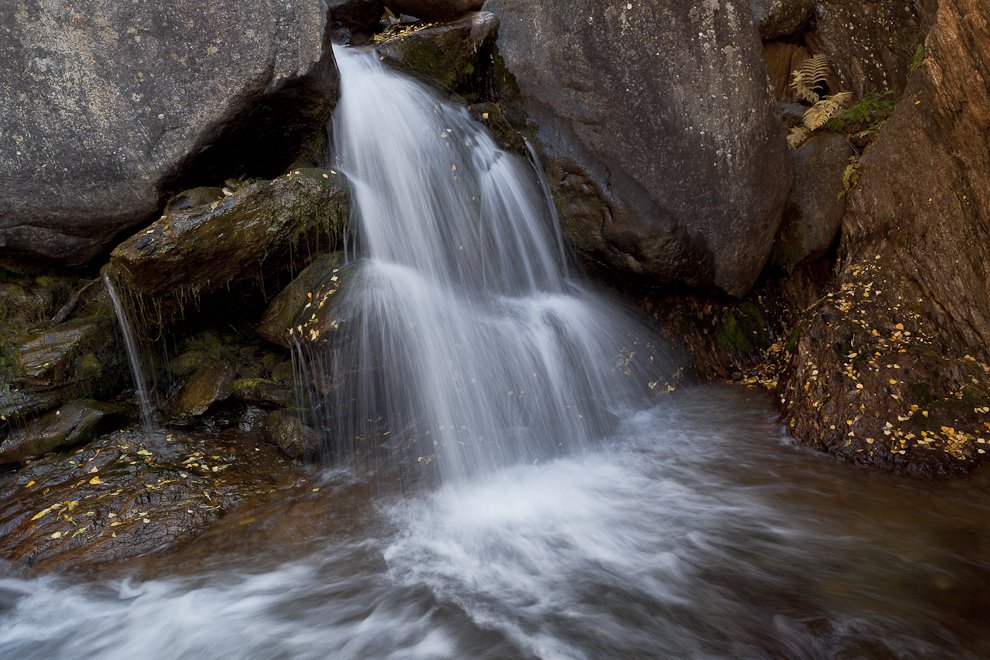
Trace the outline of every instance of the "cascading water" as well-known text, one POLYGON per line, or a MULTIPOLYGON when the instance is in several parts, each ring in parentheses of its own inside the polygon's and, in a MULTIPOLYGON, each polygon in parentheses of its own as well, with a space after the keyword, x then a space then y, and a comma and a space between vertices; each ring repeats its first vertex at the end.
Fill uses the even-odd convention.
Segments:
MULTIPOLYGON (((990 593, 989 474, 972 481, 922 484, 859 470, 790 444, 763 394, 742 388, 690 387, 640 411, 620 411, 623 403, 637 402, 642 378, 624 376, 629 352, 620 352, 640 331, 618 308, 565 276, 546 205, 524 162, 498 150, 474 122, 407 79, 385 72, 369 55, 337 51, 345 88, 336 126, 339 163, 354 182, 360 249, 367 258, 353 264, 342 300, 332 300, 344 322, 328 353, 299 341, 302 363, 327 429, 367 452, 382 413, 382 431, 423 437, 451 477, 496 463, 538 458, 591 441, 610 427, 610 410, 622 413, 603 444, 534 465, 517 463, 400 497, 368 487, 362 475, 339 470, 224 515, 213 530, 169 553, 145 557, 146 564, 101 567, 98 579, 32 576, 0 564, 0 658, 395 658, 898 657, 990 657, 985 604, 990 593)), ((71 515, 84 520, 85 502, 71 515)))
POLYGON ((617 408, 643 395, 645 375, 632 373, 622 356, 647 350, 637 339, 647 336, 627 312, 595 291, 564 277, 564 258, 545 195, 526 161, 501 149, 464 109, 450 105, 420 84, 384 68, 372 53, 337 48, 335 52, 341 73, 342 95, 333 123, 336 163, 352 183, 358 251, 366 258, 357 264, 333 309, 345 326, 329 350, 304 350, 302 358, 312 382, 322 425, 345 453, 376 458, 382 436, 395 444, 410 441, 422 460, 437 458, 446 477, 462 476, 493 465, 535 460, 556 454, 564 447, 579 448, 605 433, 617 408))
POLYGON ((154 419, 148 384, 142 365, 136 337, 131 327, 121 299, 109 276, 104 272, 103 281, 111 300, 118 327, 123 337, 134 384, 135 393, 141 416, 143 430, 150 435, 154 430, 154 419))

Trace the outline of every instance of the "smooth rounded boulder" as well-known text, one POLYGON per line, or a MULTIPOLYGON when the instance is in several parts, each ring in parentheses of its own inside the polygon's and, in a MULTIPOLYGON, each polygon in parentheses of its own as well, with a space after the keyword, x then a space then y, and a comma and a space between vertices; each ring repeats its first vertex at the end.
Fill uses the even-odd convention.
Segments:
POLYGON ((758 31, 746 3, 676 0, 662 3, 543 0, 488 0, 483 7, 500 18, 498 49, 519 91, 515 99, 538 127, 537 136, 559 209, 564 232, 571 244, 592 260, 621 273, 632 273, 655 285, 680 283, 742 296, 756 280, 770 252, 792 178, 781 122, 771 94, 758 31))
POLYGON ((187 180, 207 181, 242 175, 275 176, 306 151, 325 141, 325 124, 337 99, 338 81, 327 29, 326 9, 317 2, 286 3, 279 0, 219 0, 215 2, 124 3, 101 0, 80 0, 70 3, 20 0, 0 4, 0 50, 4 62, 0 83, 0 201, 0 259, 81 266, 103 252, 122 231, 155 217, 168 193, 186 186, 187 180))

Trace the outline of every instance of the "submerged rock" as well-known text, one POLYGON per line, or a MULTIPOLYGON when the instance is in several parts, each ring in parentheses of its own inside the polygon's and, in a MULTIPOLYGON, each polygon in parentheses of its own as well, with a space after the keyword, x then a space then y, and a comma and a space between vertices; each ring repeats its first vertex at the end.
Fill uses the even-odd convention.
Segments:
POLYGON ((81 400, 71 402, 50 413, 31 422, 24 428, 15 430, 0 446, 0 464, 18 462, 50 452, 75 446, 107 431, 124 416, 124 409, 118 406, 89 400, 81 400))
POLYGON ((286 176, 247 184, 212 202, 171 211, 144 230, 121 243, 111 254, 111 264, 129 290, 149 299, 215 292, 234 282, 259 278, 264 266, 290 257, 294 248, 311 241, 315 244, 336 242, 342 235, 347 216, 347 195, 342 177, 332 171, 315 168, 291 170, 286 176))
POLYGON ((4 259, 32 259, 77 266, 91 261, 123 230, 150 219, 179 179, 209 180, 243 173, 273 177, 307 152, 318 153, 325 141, 325 125, 337 98, 337 74, 329 41, 325 11, 318 2, 287 3, 277 0, 220 0, 208 3, 179 0, 167 3, 111 3, 83 0, 68 4, 28 0, 0 4, 0 42, 4 43, 5 74, 0 81, 0 106, 8 110, 0 119, 0 251, 4 259))
POLYGON ((290 349, 289 331, 301 322, 300 316, 305 308, 314 300, 314 294, 326 283, 333 283, 343 263, 343 253, 332 253, 318 256, 282 291, 270 303, 257 327, 258 334, 268 341, 290 349))
POLYGON ((808 141, 792 152, 794 180, 770 262, 788 274, 802 262, 816 259, 824 255, 833 242, 840 228, 845 208, 845 192, 843 178, 854 152, 844 134, 824 133, 808 141))
POLYGON ((490 12, 474 12, 456 21, 414 29, 386 39, 376 46, 376 52, 384 62, 394 67, 424 78, 446 90, 453 90, 459 82, 474 73, 479 66, 479 58, 486 53, 485 49, 493 43, 498 30, 499 20, 490 12))
POLYGON ((653 284, 680 283, 742 295, 753 285, 770 252, 790 183, 790 168, 779 115, 768 87, 759 34, 745 4, 724 2, 602 3, 591 0, 488 0, 484 7, 501 19, 497 48, 519 91, 514 99, 534 121, 565 234, 571 244, 590 259, 620 273, 638 275, 653 284))

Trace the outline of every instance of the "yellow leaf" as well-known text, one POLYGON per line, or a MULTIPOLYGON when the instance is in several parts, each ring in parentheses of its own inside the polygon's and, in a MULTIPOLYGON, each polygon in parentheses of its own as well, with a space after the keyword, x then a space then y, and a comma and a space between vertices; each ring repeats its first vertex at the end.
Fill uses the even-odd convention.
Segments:
POLYGON ((27 488, 31 487, 36 483, 34 480, 30 480, 25 486, 27 488))
POLYGON ((895 329, 900 330, 904 330, 904 326, 902 323, 898 323, 895 325, 895 329))
POLYGON ((61 538, 62 534, 63 533, 59 531, 52 534, 50 536, 51 539, 57 539, 61 538))
POLYGON ((99 476, 94 476, 89 482, 89 484, 94 485, 100 485, 103 483, 100 479, 99 476))
POLYGON ((142 449, 136 452, 136 453, 141 456, 151 456, 152 454, 153 453, 145 449, 142 449))

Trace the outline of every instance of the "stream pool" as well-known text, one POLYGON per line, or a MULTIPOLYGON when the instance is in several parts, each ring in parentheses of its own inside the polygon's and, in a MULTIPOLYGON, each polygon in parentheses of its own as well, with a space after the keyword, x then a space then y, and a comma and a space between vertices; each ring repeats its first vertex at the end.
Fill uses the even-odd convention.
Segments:
POLYGON ((775 422, 766 394, 743 388, 705 385, 674 393, 650 410, 628 413, 613 438, 590 450, 539 464, 513 466, 445 486, 387 492, 341 471, 319 474, 320 491, 236 512, 184 549, 119 566, 101 575, 24 577, 0 568, 0 649, 2 658, 660 658, 673 657, 910 658, 990 656, 990 481, 986 472, 955 482, 927 483, 867 472, 793 445, 775 422))

